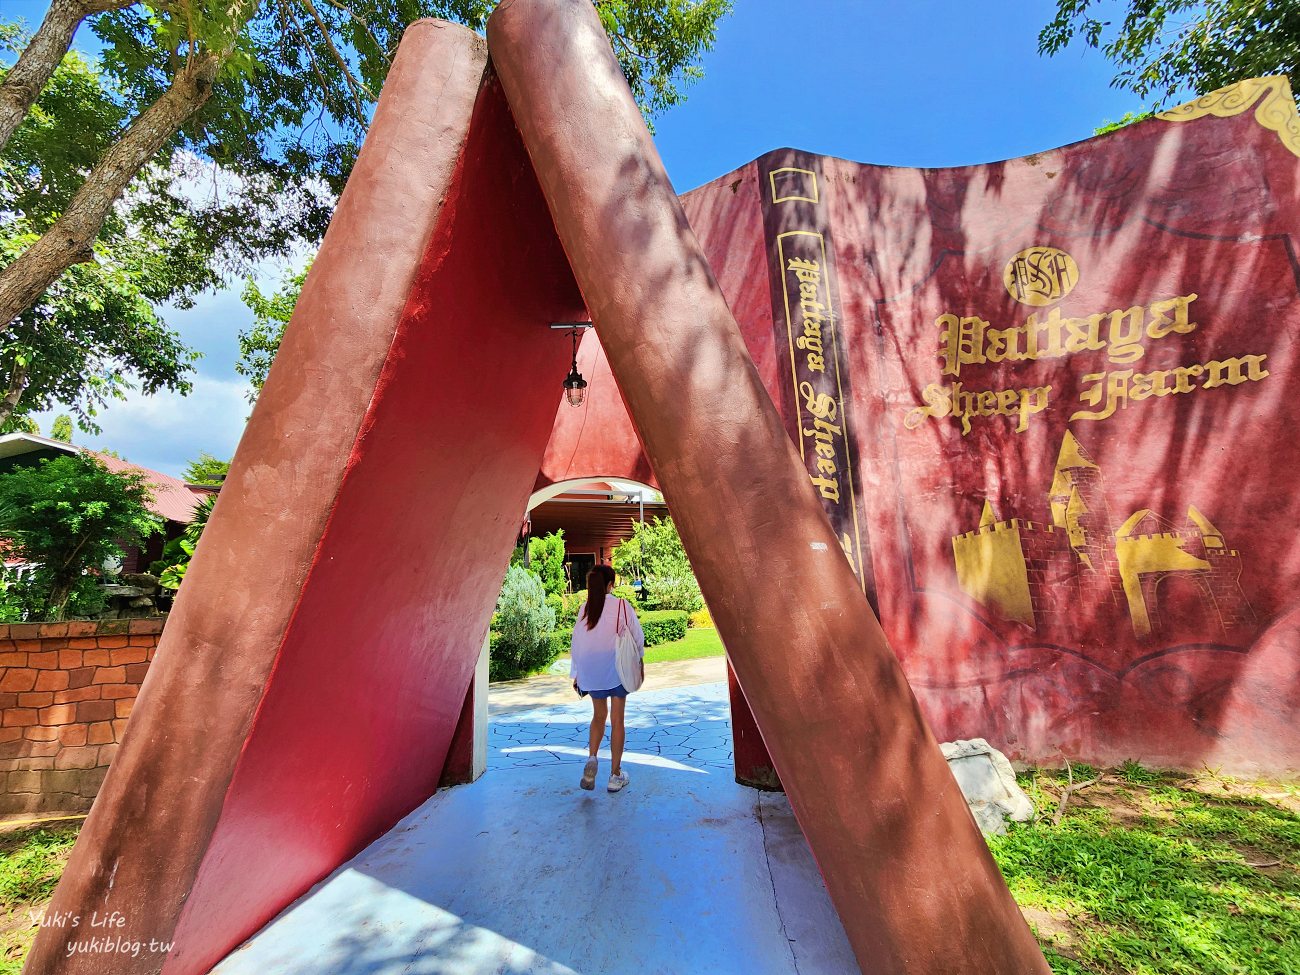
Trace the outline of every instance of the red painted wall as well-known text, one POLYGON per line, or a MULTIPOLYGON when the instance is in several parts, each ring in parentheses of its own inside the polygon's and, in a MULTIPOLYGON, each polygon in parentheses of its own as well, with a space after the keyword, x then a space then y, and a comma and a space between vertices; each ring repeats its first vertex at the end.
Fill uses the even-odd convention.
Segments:
MULTIPOLYGON (((983 735, 1015 757, 1049 764, 1063 758, 1279 773, 1300 772, 1300 639, 1300 549, 1291 542, 1300 502, 1285 473, 1298 465, 1291 333, 1300 323, 1300 269, 1294 237, 1300 217, 1300 146, 1257 121, 1252 102, 1233 117, 1151 121, 1060 150, 989 165, 940 170, 876 167, 781 149, 683 196, 683 202, 767 387, 795 438, 813 423, 797 385, 812 376, 790 343, 802 333, 796 292, 790 333, 775 258, 778 233, 819 232, 829 245, 821 298, 833 298, 840 371, 834 399, 844 429, 841 516, 859 532, 863 582, 936 734, 943 740, 983 735), (959 375, 944 374, 941 316, 978 317, 999 330, 1052 316, 1083 320, 1073 353, 958 365, 959 375), (1040 244, 1067 253, 1078 270, 1068 292, 1037 306, 1018 301, 1003 276, 1016 254, 1040 244), (966 433, 959 418, 919 412, 957 381, 964 391, 1052 389, 1042 410, 1028 415, 972 416, 966 433), (1167 374, 1168 393, 1133 397, 1102 420, 1074 416, 1107 411, 1087 393, 1102 383, 1136 382, 1123 371, 1167 374), (773 203, 773 175, 801 168, 817 175, 816 202, 773 203), (1106 348, 1111 311, 1143 308, 1143 340, 1106 348), (1216 363, 1237 358, 1243 380, 1209 385, 1216 363), (1165 301, 1191 295, 1186 325, 1165 301), (1087 337, 1088 317, 1102 314, 1100 343, 1087 337), (1077 445, 1056 475, 1068 431, 1077 445), (980 529, 986 501, 993 523, 980 529)), ((594 389, 588 417, 559 414, 552 445, 566 444, 566 471, 621 476, 630 427, 609 384, 594 389)))
POLYGON ((582 304, 498 88, 492 83, 482 91, 459 173, 349 464, 347 475, 246 746, 164 970, 169 975, 202 972, 279 911, 287 901, 356 852, 435 791, 491 612, 548 436, 570 349, 547 325, 572 318, 582 304))

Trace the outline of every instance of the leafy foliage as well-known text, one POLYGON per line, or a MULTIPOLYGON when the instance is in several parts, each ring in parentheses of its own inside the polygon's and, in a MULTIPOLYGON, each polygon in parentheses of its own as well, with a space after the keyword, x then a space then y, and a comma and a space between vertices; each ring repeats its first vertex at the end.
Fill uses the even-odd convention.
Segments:
POLYGON ((71 416, 67 414, 59 414, 53 420, 51 425, 50 434, 51 438, 70 443, 74 435, 74 424, 71 416))
POLYGON ((689 626, 694 629, 711 629, 715 628, 709 609, 706 607, 689 614, 689 626))
MULTIPOLYGON (((18 173, 17 188, 0 191, 1 215, 22 221, 22 233, 41 235, 78 200, 91 205, 78 213, 76 253, 41 250, 34 282, 69 267, 106 221, 96 251, 116 252, 114 223, 154 230, 151 248, 167 257, 188 291, 248 270, 254 261, 320 239, 352 166, 402 34, 417 19, 437 16, 482 30, 495 3, 482 0, 193 0, 183 4, 145 0, 86 16, 103 48, 96 71, 71 53, 5 149, 6 184, 18 173), (151 126, 132 125, 153 111, 164 145, 136 171, 99 167, 109 149, 129 146, 131 158, 145 158, 156 144, 151 126), (103 200, 120 202, 105 220, 103 200)), ((682 100, 684 88, 700 74, 699 60, 715 41, 717 20, 730 10, 732 0, 595 0, 635 96, 649 117, 682 100)), ((0 26, 0 42, 17 53, 28 40, 14 23, 0 26)), ((36 252, 25 238, 16 250, 36 252)))
POLYGON ((236 363, 236 371, 249 380, 251 388, 248 399, 253 403, 260 393, 283 338, 284 331, 291 317, 310 269, 310 264, 300 272, 286 275, 278 289, 269 295, 263 293, 254 280, 247 279, 241 298, 254 315, 253 328, 239 333, 239 357, 236 363))
MULTIPOLYGON (((533 537, 529 539, 529 570, 538 575, 548 595, 562 596, 568 588, 568 581, 565 575, 565 549, 562 529, 541 537, 533 537)), ((512 554, 510 565, 523 565, 523 547, 518 545, 512 554)))
POLYGON ((181 536, 168 542, 163 548, 162 559, 151 567, 159 576, 159 584, 163 589, 178 590, 185 577, 188 567, 194 556, 201 536, 210 518, 218 495, 212 494, 201 499, 195 509, 194 519, 184 530, 181 536))
POLYGON ((1117 121, 1107 120, 1094 130, 1094 135, 1103 135, 1153 117, 1154 113, 1150 112, 1137 113, 1127 112, 1117 121))
POLYGON ((201 452, 198 457, 188 463, 183 474, 183 478, 187 483, 200 485, 215 486, 222 485, 230 467, 230 460, 221 460, 206 452, 201 452))
POLYGON ((630 87, 647 121, 685 100, 684 89, 702 77, 703 72, 698 63, 700 56, 715 45, 717 22, 732 11, 733 0, 661 0, 657 2, 642 0, 596 0, 596 7, 630 87))
POLYGON ((644 584, 639 604, 656 609, 679 610, 689 613, 701 609, 705 604, 672 518, 655 518, 648 522, 634 524, 634 536, 615 548, 611 558, 612 565, 620 575, 641 579, 644 584))
POLYGON ((539 577, 518 565, 509 566, 498 604, 493 626, 496 633, 489 655, 490 680, 502 680, 525 675, 551 662, 554 658, 548 635, 556 629, 555 612, 546 604, 546 592, 539 577))
POLYGON ((650 611, 640 614, 639 617, 645 637, 645 645, 648 647, 684 639, 688 628, 688 616, 686 612, 678 610, 666 610, 662 611, 650 611))
POLYGON ((1160 101, 1170 99, 1186 87, 1206 93, 1250 77, 1293 73, 1300 61, 1300 4, 1290 0, 1124 0, 1124 15, 1117 23, 1106 18, 1112 5, 1093 0, 1057 0, 1056 16, 1039 34, 1039 52, 1054 55, 1076 40, 1101 51, 1119 68, 1111 84, 1160 101))
MULTIPOLYGON (((0 407, 0 421, 13 412, 32 414, 62 402, 72 408, 81 426, 94 431, 96 410, 137 384, 148 393, 164 389, 186 392, 196 357, 155 311, 163 303, 189 308, 198 292, 219 282, 210 241, 201 237, 189 203, 170 186, 175 180, 164 171, 150 169, 105 223, 88 261, 70 265, 38 301, 15 319, 0 339, 0 378, 13 399, 0 407)), ((0 153, 0 268, 11 263, 49 229, 83 181, 87 169, 112 142, 123 120, 122 107, 100 73, 75 51, 66 55, 35 106, 0 153)), ((0 25, 0 49, 16 47, 18 36, 12 25, 0 25)))
POLYGON ((97 583, 88 572, 123 554, 123 547, 137 544, 162 527, 146 507, 151 496, 143 473, 114 473, 92 455, 83 454, 41 460, 37 466, 20 466, 0 476, 0 508, 9 508, 12 532, 7 539, 10 555, 36 566, 10 587, 12 593, 16 586, 28 619, 64 619, 66 613, 86 613, 96 608, 97 583))
MULTIPOLYGON (((94 418, 108 401, 122 398, 127 390, 190 392, 193 363, 199 358, 157 314, 154 305, 176 296, 162 279, 168 276, 146 239, 137 238, 114 246, 97 242, 95 260, 70 267, 47 291, 41 301, 18 317, 0 339, 0 381, 20 399, 22 413, 40 412, 62 403, 72 410, 83 429, 99 431, 94 418)), ((37 237, 23 230, 23 221, 0 222, 0 264, 9 260, 37 237)), ((12 408, 0 405, 0 417, 6 417, 12 408)))

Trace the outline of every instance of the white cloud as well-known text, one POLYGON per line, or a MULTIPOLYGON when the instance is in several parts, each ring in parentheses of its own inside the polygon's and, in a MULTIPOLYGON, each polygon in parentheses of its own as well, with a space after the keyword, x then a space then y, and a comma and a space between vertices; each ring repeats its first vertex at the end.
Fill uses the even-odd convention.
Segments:
MULTIPOLYGON (((128 393, 126 400, 112 402, 97 418, 104 431, 97 436, 77 431, 73 438, 78 444, 99 449, 111 449, 133 463, 179 477, 187 463, 204 451, 225 460, 232 456, 251 409, 246 397, 249 387, 244 381, 199 375, 189 396, 163 392, 149 397, 137 392, 128 393)), ((36 415, 41 429, 48 432, 52 418, 58 410, 36 415)))

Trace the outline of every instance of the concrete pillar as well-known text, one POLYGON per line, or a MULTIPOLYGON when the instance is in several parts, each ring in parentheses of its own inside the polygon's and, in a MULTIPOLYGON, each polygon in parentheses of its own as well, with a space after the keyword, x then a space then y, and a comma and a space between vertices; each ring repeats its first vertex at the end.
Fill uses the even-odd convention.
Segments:
MULTIPOLYGON (((1049 971, 980 834, 818 501, 675 194, 589 0, 504 0, 488 23, 489 50, 615 377, 675 519, 739 678, 864 972, 936 975, 1006 975, 1049 971)), ((806 79, 793 85, 790 98, 805 98, 816 87, 806 79)))

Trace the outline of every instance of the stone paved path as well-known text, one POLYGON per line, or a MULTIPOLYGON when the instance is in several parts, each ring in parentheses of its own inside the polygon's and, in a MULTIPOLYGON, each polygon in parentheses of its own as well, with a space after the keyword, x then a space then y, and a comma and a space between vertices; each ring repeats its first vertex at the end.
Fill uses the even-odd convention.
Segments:
POLYGON ((584 700, 559 698, 544 688, 516 690, 513 706, 490 725, 489 770, 477 783, 439 791, 386 834, 297 901, 212 971, 217 975, 861 975, 786 797, 741 787, 733 779, 725 680, 647 691, 629 699, 626 765, 632 784, 615 796, 605 792, 606 759, 594 793, 577 789, 590 705, 584 700), (551 703, 521 709, 519 697, 534 694, 551 703))
MULTIPOLYGON (((557 704, 568 704, 579 700, 573 691, 568 676, 545 674, 525 679, 491 684, 489 690, 489 712, 491 720, 522 711, 557 704)), ((725 657, 718 656, 680 661, 654 663, 647 666, 646 681, 640 694, 670 688, 726 681, 725 657)))
MULTIPOLYGON (((625 753, 665 767, 670 763, 728 771, 732 770, 731 733, 726 682, 719 682, 688 687, 643 691, 629 697, 625 753)), ((528 710, 498 719, 489 725, 488 770, 572 763, 581 764, 585 761, 591 706, 586 700, 580 700, 569 690, 573 702, 528 710)), ((603 766, 609 758, 607 733, 601 754, 603 766)))

